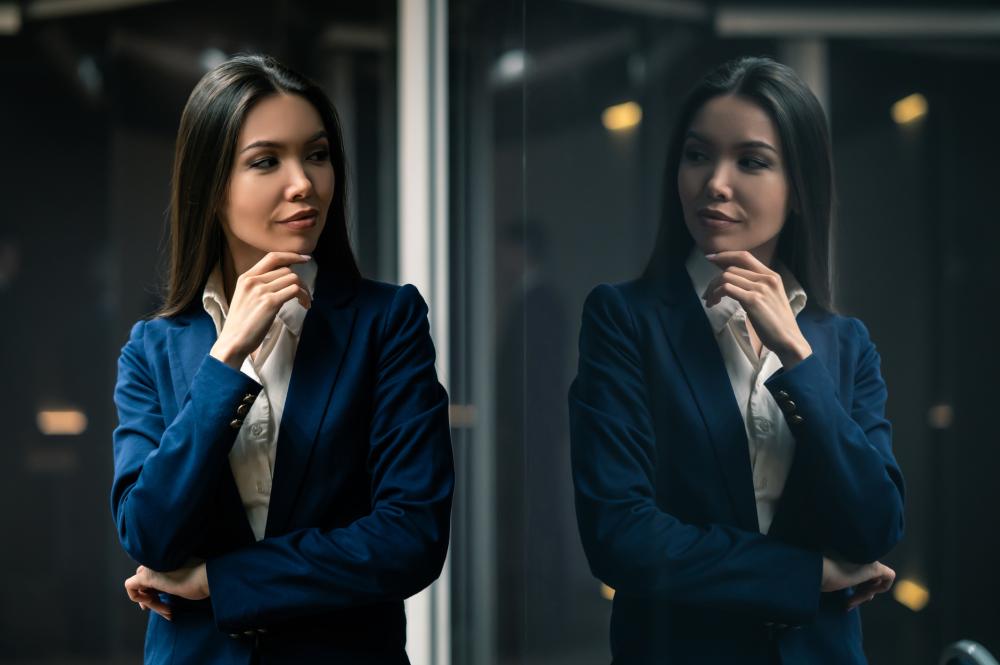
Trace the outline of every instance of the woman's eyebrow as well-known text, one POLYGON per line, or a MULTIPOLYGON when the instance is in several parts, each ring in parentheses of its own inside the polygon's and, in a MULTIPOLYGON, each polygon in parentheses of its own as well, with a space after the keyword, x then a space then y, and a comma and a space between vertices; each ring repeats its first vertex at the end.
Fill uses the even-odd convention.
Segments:
MULTIPOLYGON (((239 152, 242 153, 255 148, 278 148, 283 147, 284 143, 268 140, 259 140, 249 144, 239 152)), ((329 137, 328 134, 324 129, 320 131, 315 133, 304 142, 306 144, 310 144, 329 137)))
MULTIPOLYGON (((781 155, 778 150, 767 142, 760 140, 749 140, 737 144, 736 147, 741 149, 750 148, 758 148, 770 150, 776 154, 781 155)), ((706 137, 692 130, 688 130, 686 137, 708 145, 714 145, 714 143, 706 137)))

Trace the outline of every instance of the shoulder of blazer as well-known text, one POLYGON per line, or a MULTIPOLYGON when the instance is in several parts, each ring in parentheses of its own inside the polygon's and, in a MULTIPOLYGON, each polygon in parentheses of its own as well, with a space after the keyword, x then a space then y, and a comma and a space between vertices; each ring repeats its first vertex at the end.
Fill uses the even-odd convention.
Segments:
POLYGON ((361 309, 374 309, 383 311, 389 308, 403 285, 400 285, 363 278, 357 283, 357 287, 352 301, 354 305, 361 309))
POLYGON ((857 318, 824 310, 808 305, 797 317, 800 326, 805 325, 832 331, 835 335, 841 348, 856 348, 870 343, 869 333, 863 322, 857 318))

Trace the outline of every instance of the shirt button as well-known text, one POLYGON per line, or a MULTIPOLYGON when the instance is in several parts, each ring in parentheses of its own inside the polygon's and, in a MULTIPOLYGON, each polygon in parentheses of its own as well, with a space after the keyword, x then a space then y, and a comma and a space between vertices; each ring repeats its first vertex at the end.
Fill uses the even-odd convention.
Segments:
POLYGON ((251 433, 255 436, 260 436, 262 432, 263 428, 259 423, 254 423, 251 427, 251 433))
POLYGON ((770 432, 771 428, 770 424, 767 420, 762 418, 757 418, 757 424, 758 430, 762 433, 766 434, 770 432))

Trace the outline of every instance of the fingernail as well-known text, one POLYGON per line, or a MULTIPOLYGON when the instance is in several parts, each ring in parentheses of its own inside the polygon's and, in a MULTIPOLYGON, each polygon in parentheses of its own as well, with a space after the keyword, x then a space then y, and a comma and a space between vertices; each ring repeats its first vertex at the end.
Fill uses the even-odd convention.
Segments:
POLYGON ((310 255, 301 254, 300 256, 305 260, 307 260, 307 261, 312 259, 312 256, 310 255))
POLYGON ((708 259, 713 259, 718 255, 715 253, 709 253, 711 254, 707 254, 704 256, 708 259))

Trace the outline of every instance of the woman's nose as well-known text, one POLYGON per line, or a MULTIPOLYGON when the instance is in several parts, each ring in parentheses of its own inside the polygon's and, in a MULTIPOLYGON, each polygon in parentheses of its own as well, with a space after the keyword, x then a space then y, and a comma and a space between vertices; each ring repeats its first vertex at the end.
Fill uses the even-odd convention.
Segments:
POLYGON ((729 200, 732 196, 732 188, 730 180, 730 176, 727 166, 723 163, 719 163, 713 168, 705 185, 705 192, 710 199, 717 200, 729 200))
POLYGON ((305 198, 312 192, 313 186, 312 182, 301 165, 292 165, 286 191, 288 200, 297 200, 305 198))

